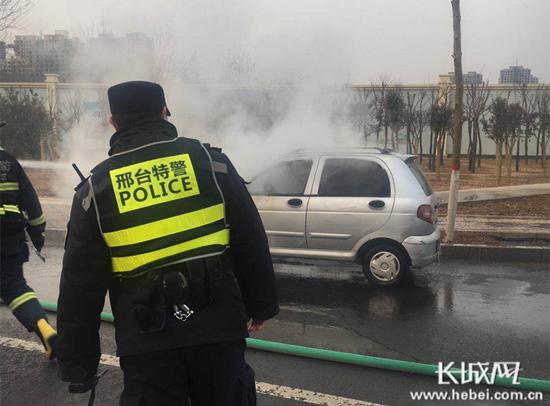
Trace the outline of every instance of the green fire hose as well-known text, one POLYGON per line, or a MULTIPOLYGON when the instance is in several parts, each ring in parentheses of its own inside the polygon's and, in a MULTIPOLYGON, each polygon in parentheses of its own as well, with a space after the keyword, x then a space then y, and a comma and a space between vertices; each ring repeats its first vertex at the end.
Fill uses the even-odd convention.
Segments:
MULTIPOLYGON (((437 365, 370 356, 352 353, 329 350, 257 339, 247 338, 247 346, 253 349, 308 358, 341 363, 389 370, 431 376, 437 376, 437 365)), ((545 380, 521 377, 518 380, 520 384, 514 384, 512 378, 496 377, 494 384, 496 386, 508 387, 516 389, 546 392, 550 392, 550 381, 545 380)), ((58 308, 56 304, 41 301, 40 303, 45 310, 56 312, 58 308)), ((114 322, 114 317, 112 313, 103 312, 100 319, 107 322, 114 322)), ((461 369, 451 369, 452 374, 460 375, 461 369)))

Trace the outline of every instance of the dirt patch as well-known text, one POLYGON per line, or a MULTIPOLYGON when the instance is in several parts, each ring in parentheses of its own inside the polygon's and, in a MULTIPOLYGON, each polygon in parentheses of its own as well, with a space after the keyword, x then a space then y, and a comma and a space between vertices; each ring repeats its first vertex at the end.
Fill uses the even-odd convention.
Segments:
MULTIPOLYGON (((507 199, 473 202, 464 202, 458 204, 457 215, 480 215, 500 217, 534 217, 550 219, 550 195, 532 196, 507 199)), ((445 217, 447 214, 447 206, 443 205, 438 210, 439 217, 445 217)))
MULTIPOLYGON (((546 247, 550 248, 550 238, 530 238, 532 237, 525 238, 514 236, 514 237, 499 235, 493 235, 485 233, 481 233, 460 231, 455 231, 455 238, 452 244, 461 244, 484 245, 504 247, 520 246, 539 247, 546 247)), ((445 231, 441 230, 441 241, 444 242, 446 237, 445 231)))
POLYGON ((50 197, 56 196, 52 182, 56 175, 56 170, 52 169, 32 168, 25 168, 25 171, 39 196, 50 197))
MULTIPOLYGON (((468 159, 461 159, 461 168, 460 189, 467 189, 499 186, 496 181, 496 166, 495 159, 487 158, 482 160, 481 167, 476 169, 475 173, 468 172, 468 159)), ((550 183, 550 177, 544 177, 541 166, 541 161, 537 162, 533 159, 530 159, 527 164, 524 160, 520 161, 519 171, 515 172, 515 161, 512 171, 512 175, 509 182, 505 175, 505 170, 503 170, 502 184, 500 186, 520 185, 527 184, 546 183, 550 183)), ((444 164, 441 170, 441 174, 439 180, 434 172, 428 169, 428 162, 425 156, 421 165, 427 178, 435 191, 449 191, 451 162, 448 158, 444 160, 444 164)), ((550 165, 550 160, 547 158, 547 165, 550 165)), ((548 171, 550 175, 550 169, 548 171)))

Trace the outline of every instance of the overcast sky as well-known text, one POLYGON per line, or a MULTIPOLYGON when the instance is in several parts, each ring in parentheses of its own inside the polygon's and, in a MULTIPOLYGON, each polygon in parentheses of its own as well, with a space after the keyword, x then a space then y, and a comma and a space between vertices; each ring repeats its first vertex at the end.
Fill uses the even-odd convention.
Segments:
MULTIPOLYGON (((423 83, 437 81, 437 74, 452 70, 452 28, 450 0, 165 0, 36 0, 36 6, 26 17, 20 33, 49 33, 56 29, 67 29, 72 35, 83 36, 102 31, 103 27, 117 35, 138 31, 160 38, 173 37, 170 46, 180 55, 195 55, 213 65, 232 53, 247 54, 261 71, 288 71, 305 79, 312 78, 336 82, 369 83, 383 76, 404 83, 423 83)), ((550 0, 462 0, 463 34, 463 71, 478 70, 492 82, 497 82, 499 69, 517 62, 532 69, 532 74, 550 83, 550 0)))

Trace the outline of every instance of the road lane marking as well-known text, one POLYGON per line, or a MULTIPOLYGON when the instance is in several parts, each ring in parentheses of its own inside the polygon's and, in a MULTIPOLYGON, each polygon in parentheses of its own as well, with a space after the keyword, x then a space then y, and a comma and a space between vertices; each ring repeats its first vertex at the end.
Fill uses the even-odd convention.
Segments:
MULTIPOLYGON (((261 382, 256 382, 257 393, 291 400, 308 404, 328 406, 384 406, 379 404, 365 401, 358 400, 322 393, 280 385, 261 382)), ((0 346, 28 351, 42 352, 43 348, 41 344, 16 338, 0 336, 0 346)), ((119 361, 118 357, 107 354, 101 354, 100 364, 116 367, 119 367, 119 361)))
POLYGON ((48 197, 44 197, 40 196, 40 201, 42 205, 54 205, 67 206, 71 206, 72 202, 72 200, 71 199, 61 198, 48 197))

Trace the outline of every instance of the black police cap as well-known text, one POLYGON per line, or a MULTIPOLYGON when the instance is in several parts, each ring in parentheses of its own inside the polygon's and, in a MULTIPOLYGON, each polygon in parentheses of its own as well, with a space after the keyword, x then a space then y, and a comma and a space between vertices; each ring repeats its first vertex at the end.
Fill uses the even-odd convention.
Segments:
MULTIPOLYGON (((134 114, 152 112, 160 112, 166 105, 164 92, 162 87, 155 83, 144 81, 128 81, 113 86, 108 89, 108 97, 111 114, 116 115, 134 114)), ((167 114, 170 115, 170 113, 167 109, 167 114)))

